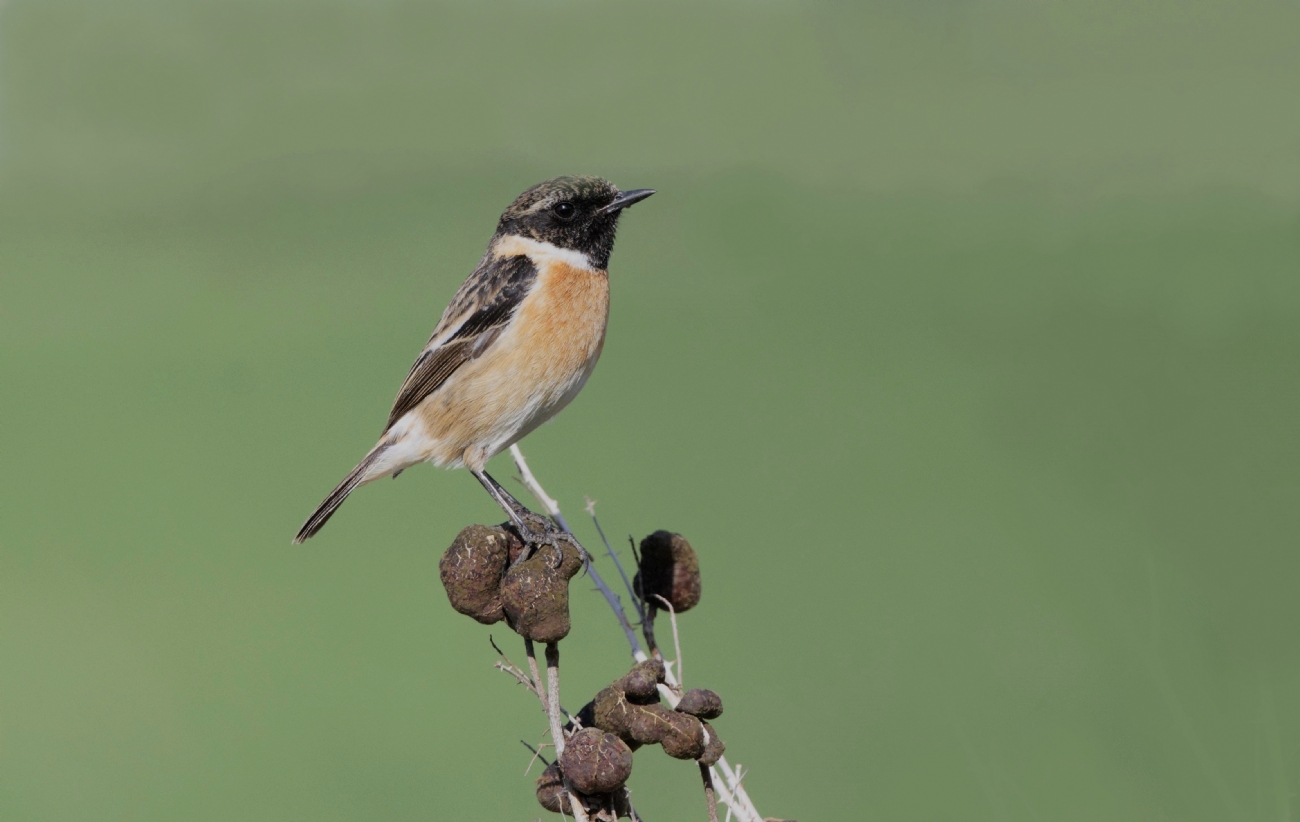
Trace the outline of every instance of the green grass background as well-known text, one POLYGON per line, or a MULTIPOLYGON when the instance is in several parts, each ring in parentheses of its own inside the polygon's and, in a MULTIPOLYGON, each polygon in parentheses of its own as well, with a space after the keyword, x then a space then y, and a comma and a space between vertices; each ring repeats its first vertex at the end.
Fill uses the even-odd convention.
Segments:
MULTIPOLYGON (((662 527, 686 533, 703 556, 704 601, 682 621, 687 683, 719 690, 728 708, 718 725, 762 812, 807 820, 1292 820, 1300 782, 1300 6, 1281 0, 508 3, 7 0, 0 24, 0 820, 532 820, 542 815, 523 769, 546 724, 530 697, 493 669, 488 633, 520 657, 517 638, 452 613, 437 582, 437 558, 461 526, 501 516, 468 474, 421 469, 359 492, 316 541, 288 545, 302 519, 373 441, 408 364, 516 192, 553 174, 594 173, 661 193, 627 214, 613 262, 611 331, 602 364, 575 405, 524 443, 534 467, 592 545, 581 499, 590 494, 615 542, 662 527)), ((564 644, 565 702, 575 708, 628 665, 620 632, 587 581, 576 581, 574 634, 564 644)), ((650 821, 705 819, 695 769, 646 750, 630 784, 650 821)))

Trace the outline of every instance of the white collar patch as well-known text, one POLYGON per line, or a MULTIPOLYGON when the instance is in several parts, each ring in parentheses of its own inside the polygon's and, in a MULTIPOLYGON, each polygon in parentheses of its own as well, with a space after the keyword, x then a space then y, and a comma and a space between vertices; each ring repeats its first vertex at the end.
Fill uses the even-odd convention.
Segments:
POLYGON ((536 240, 518 235, 511 234, 503 237, 494 244, 493 252, 495 257, 513 256, 523 254, 540 261, 546 258, 550 258, 573 267, 593 272, 597 270, 591 263, 587 255, 579 251, 559 247, 553 244, 536 240))

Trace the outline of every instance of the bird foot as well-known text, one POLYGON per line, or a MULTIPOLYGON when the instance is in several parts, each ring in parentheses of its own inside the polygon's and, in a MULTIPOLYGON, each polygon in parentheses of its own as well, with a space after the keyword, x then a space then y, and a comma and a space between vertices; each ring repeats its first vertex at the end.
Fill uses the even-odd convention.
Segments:
POLYGON ((556 552, 553 567, 558 568, 563 560, 563 546, 567 544, 580 551, 578 545, 571 535, 557 527, 550 519, 529 511, 520 512, 518 520, 514 524, 519 536, 525 543, 525 549, 514 562, 515 565, 532 555, 534 548, 551 547, 556 552))

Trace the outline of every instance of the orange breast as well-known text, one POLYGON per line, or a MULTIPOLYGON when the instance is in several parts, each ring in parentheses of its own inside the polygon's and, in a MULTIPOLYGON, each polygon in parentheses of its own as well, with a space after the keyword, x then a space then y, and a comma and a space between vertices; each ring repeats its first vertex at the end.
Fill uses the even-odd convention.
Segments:
POLYGON ((556 260, 544 260, 539 267, 538 282, 527 300, 522 304, 513 324, 517 326, 519 339, 513 353, 517 359, 516 367, 529 373, 534 385, 541 390, 565 392, 573 380, 586 380, 603 347, 609 311, 609 286, 607 272, 578 268, 556 260))
POLYGON ((504 332, 481 357, 465 364, 420 408, 424 429, 430 442, 430 458, 441 465, 462 461, 472 468, 480 468, 491 456, 555 415, 575 397, 593 370, 603 347, 609 308, 608 273, 572 266, 562 261, 538 255, 538 279, 504 332))

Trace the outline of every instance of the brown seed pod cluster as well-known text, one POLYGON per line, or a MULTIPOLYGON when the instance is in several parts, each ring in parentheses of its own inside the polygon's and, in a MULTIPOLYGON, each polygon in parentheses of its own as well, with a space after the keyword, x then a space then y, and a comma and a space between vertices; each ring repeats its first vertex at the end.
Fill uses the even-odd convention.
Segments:
POLYGON ((583 794, 607 794, 623 786, 631 775, 633 763, 633 754, 629 746, 615 735, 596 728, 583 728, 568 739, 559 761, 562 773, 568 776, 571 786, 583 794))
POLYGON ((717 693, 706 689, 690 689, 684 693, 676 709, 681 712, 690 714, 701 719, 715 719, 721 716, 723 710, 721 699, 717 693))
POLYGON ((586 727, 594 727, 617 736, 633 750, 647 744, 660 744, 666 753, 676 758, 701 760, 711 756, 710 764, 715 763, 725 747, 717 735, 702 722, 700 716, 715 718, 722 713, 721 699, 711 691, 688 691, 692 698, 673 710, 660 702, 657 686, 664 681, 665 672, 662 660, 652 659, 637 665, 629 673, 601 691, 594 700, 580 711, 577 718, 586 727))
POLYGON ((559 813, 569 816, 573 816, 573 811, 569 796, 564 789, 560 767, 558 761, 550 763, 543 773, 536 781, 536 796, 538 801, 545 809, 554 813, 559 813))
POLYGON ((698 761, 703 765, 711 767, 723 756, 726 746, 714 729, 708 722, 701 722, 708 736, 704 752, 698 757, 698 761))
POLYGON ((500 595, 501 578, 511 558, 523 550, 523 543, 512 531, 500 526, 471 525, 460 532, 439 562, 440 576, 452 606, 456 611, 469 616, 484 624, 492 624, 505 618, 500 595))
POLYGON ((641 553, 639 566, 634 585, 650 605, 662 607, 658 596, 668 601, 676 613, 683 613, 698 604, 701 594, 701 580, 698 557, 694 549, 681 535, 660 530, 643 539, 640 546, 641 553))
MULTIPOLYGON (((563 784, 563 773, 558 762, 553 762, 545 770, 536 783, 536 794, 539 804, 550 812, 573 816, 571 797, 565 790, 563 784)), ((616 818, 631 816, 627 797, 623 791, 616 789, 607 794, 584 794, 578 791, 578 797, 591 818, 616 818)))
POLYGON ((588 811, 605 808, 617 816, 627 816, 621 789, 632 772, 633 751, 647 744, 660 744, 666 753, 678 759, 694 759, 709 767, 717 762, 726 748, 714 729, 702 719, 714 719, 722 714, 722 699, 714 692, 702 689, 687 690, 675 711, 660 701, 658 686, 665 682, 664 662, 656 658, 638 664, 600 693, 579 712, 568 729, 572 734, 559 761, 550 765, 536 783, 538 803, 554 813, 572 814, 572 806, 562 784, 565 775, 588 811))
POLYGON ((503 619, 521 636, 539 642, 555 642, 567 636, 571 628, 568 583, 582 567, 581 555, 571 542, 562 539, 559 546, 538 546, 528 558, 518 561, 527 547, 510 524, 497 526, 472 525, 461 531, 440 560, 440 575, 452 607, 484 624, 492 624, 503 619))

